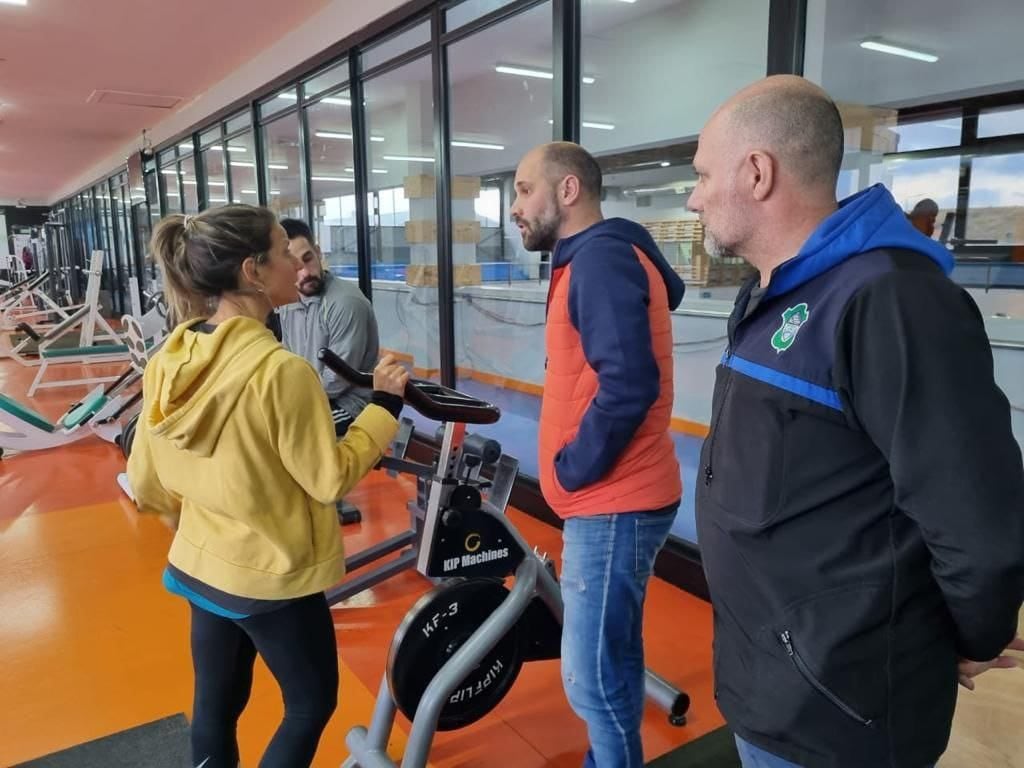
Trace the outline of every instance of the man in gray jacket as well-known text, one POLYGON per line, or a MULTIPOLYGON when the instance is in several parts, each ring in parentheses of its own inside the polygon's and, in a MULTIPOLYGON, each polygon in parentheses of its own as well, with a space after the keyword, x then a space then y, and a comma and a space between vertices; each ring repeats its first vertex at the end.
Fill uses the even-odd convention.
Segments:
MULTIPOLYGON (((338 436, 344 434, 351 422, 370 401, 372 390, 355 387, 324 366, 316 356, 321 348, 327 347, 357 370, 372 371, 379 358, 378 329, 372 305, 354 283, 338 278, 325 270, 322 255, 307 224, 298 219, 283 219, 281 223, 289 239, 289 251, 302 265, 296 278, 300 301, 281 307, 278 311, 281 341, 288 350, 306 359, 318 373, 329 400, 338 436)), ((339 499, 337 507, 340 522, 344 524, 361 522, 359 509, 339 499)))
POLYGON ((302 265, 297 277, 299 301, 279 308, 282 342, 288 350, 305 358, 318 372, 339 426, 343 428, 370 402, 371 391, 353 386, 322 364, 317 358, 318 349, 327 347, 357 370, 372 371, 379 357, 378 329, 372 305, 354 283, 337 278, 324 269, 322 254, 307 223, 296 219, 283 219, 281 223, 289 239, 289 251, 302 265), (344 412, 351 416, 346 421, 344 412))

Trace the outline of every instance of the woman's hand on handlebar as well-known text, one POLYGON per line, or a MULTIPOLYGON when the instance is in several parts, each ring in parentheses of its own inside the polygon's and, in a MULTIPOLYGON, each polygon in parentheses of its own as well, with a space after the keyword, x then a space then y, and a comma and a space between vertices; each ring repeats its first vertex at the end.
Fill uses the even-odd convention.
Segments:
POLYGON ((387 353, 379 361, 373 372, 373 383, 374 389, 402 397, 404 394, 406 385, 410 377, 409 372, 396 361, 393 355, 387 353))

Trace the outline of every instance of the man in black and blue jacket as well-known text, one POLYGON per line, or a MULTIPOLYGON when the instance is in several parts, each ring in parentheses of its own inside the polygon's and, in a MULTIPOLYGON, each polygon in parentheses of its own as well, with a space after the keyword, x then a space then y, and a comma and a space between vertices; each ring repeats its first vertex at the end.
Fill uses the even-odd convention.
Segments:
POLYGON ((715 695, 747 766, 923 768, 934 764, 947 746, 959 679, 966 687, 985 668, 1012 665, 1003 648, 1024 649, 1015 634, 1024 591, 1024 472, 1006 398, 994 382, 991 351, 980 313, 968 294, 949 279, 953 259, 945 249, 914 230, 888 191, 878 184, 837 203, 834 194, 845 142, 840 116, 826 93, 799 77, 771 77, 742 91, 718 110, 702 132, 694 165, 699 178, 688 204, 703 220, 709 252, 742 256, 760 273, 740 290, 728 327, 729 343, 717 372, 710 433, 702 449, 696 501, 699 541, 714 608, 715 695))

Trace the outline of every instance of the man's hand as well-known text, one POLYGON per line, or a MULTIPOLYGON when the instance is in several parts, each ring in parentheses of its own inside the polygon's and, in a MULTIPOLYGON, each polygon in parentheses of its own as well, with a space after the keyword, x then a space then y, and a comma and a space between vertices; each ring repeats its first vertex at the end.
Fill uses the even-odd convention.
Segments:
MULTIPOLYGON (((1016 666, 1024 667, 1024 659, 1008 655, 1001 655, 991 661, 981 662, 962 660, 958 667, 958 673, 959 683, 969 690, 975 690, 975 685, 973 678, 992 668, 1012 668, 1016 666)), ((1024 638, 1017 636, 1007 647, 1006 651, 1024 651, 1024 638)))

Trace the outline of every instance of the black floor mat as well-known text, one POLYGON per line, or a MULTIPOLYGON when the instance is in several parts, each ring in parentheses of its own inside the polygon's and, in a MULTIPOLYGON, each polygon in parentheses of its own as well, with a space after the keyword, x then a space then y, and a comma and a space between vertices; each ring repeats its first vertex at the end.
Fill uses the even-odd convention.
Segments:
POLYGON ((12 768, 192 768, 190 757, 189 726, 187 719, 182 713, 132 728, 20 764, 12 768))
POLYGON ((740 762, 736 747, 733 733, 727 727, 721 727, 658 758, 647 764, 647 768, 740 768, 740 762))

